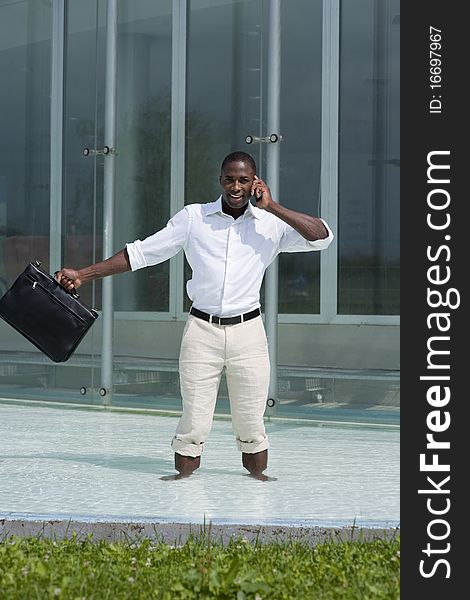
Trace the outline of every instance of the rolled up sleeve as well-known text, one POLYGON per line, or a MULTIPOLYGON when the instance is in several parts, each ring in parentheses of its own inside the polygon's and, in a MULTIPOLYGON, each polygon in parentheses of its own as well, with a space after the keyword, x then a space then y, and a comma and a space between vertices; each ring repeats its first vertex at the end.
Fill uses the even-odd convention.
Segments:
POLYGON ((305 252, 325 249, 330 245, 334 238, 334 236, 329 226, 325 220, 321 219, 328 233, 327 238, 310 241, 305 238, 293 228, 289 225, 285 224, 285 230, 282 237, 280 245, 280 252, 305 252))
POLYGON ((126 244, 126 247, 132 271, 161 263, 177 254, 184 246, 187 239, 189 228, 189 214, 185 207, 175 215, 167 224, 164 228, 148 237, 142 241, 138 239, 131 243, 126 244))

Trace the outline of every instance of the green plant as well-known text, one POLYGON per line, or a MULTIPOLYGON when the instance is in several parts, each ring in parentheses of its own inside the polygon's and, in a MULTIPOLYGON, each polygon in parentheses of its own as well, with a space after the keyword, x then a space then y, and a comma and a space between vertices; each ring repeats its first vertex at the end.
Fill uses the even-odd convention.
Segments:
POLYGON ((173 546, 147 539, 124 542, 93 541, 91 535, 81 540, 75 534, 69 539, 61 540, 13 537, 5 539, 0 545, 0 596, 1 600, 60 599, 123 599, 202 600, 211 598, 245 600, 281 599, 286 600, 350 600, 397 600, 399 596, 399 538, 364 541, 343 541, 333 540, 313 546, 298 542, 264 543, 238 539, 225 544, 211 540, 209 536, 192 537, 180 545, 173 546))

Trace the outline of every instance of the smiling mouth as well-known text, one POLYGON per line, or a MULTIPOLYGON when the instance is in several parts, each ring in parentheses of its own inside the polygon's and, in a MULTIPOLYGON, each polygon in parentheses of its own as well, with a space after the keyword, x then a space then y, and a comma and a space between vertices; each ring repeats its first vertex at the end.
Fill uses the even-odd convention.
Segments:
POLYGON ((243 199, 243 194, 238 195, 232 194, 229 193, 229 197, 237 200, 243 199))

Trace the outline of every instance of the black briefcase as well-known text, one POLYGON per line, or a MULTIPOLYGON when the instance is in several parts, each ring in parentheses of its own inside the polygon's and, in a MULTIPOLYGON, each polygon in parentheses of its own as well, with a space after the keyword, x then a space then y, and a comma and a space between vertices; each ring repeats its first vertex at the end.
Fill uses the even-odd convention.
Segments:
POLYGON ((55 278, 40 268, 40 263, 38 261, 29 264, 3 296, 0 300, 0 316, 46 355, 54 362, 63 362, 68 360, 99 315, 94 309, 90 309, 81 302, 77 293, 72 294, 66 290, 57 282, 55 278))

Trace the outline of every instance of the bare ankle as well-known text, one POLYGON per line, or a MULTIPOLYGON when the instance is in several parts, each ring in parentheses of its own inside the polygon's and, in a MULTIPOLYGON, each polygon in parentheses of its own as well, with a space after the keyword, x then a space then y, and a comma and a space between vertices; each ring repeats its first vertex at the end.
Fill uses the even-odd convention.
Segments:
POLYGON ((196 457, 186 456, 176 453, 175 454, 175 469, 179 472, 181 476, 188 476, 194 472, 200 465, 200 456, 196 457))

